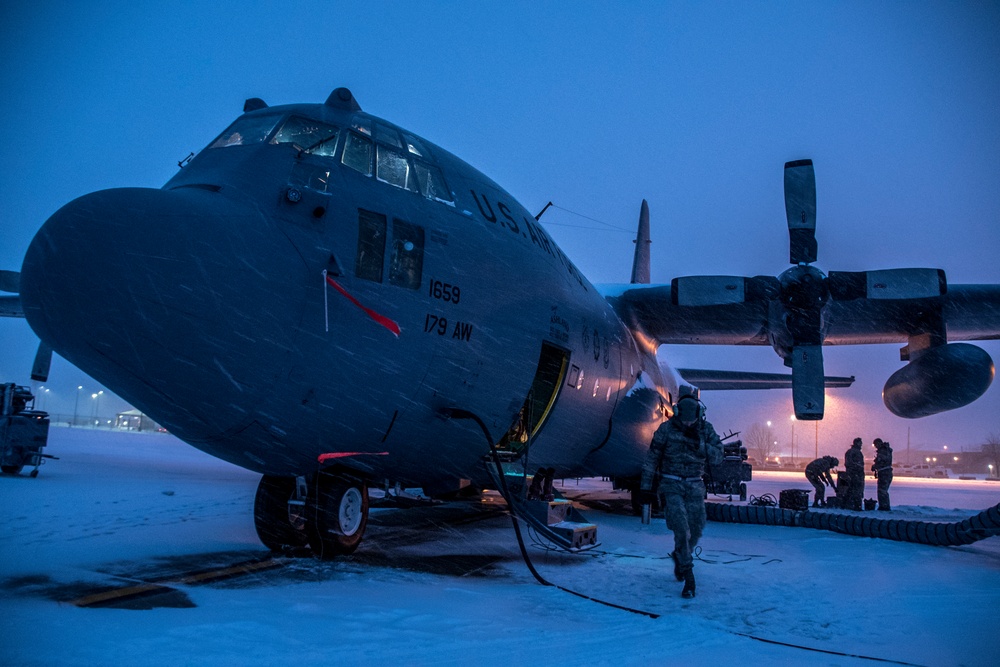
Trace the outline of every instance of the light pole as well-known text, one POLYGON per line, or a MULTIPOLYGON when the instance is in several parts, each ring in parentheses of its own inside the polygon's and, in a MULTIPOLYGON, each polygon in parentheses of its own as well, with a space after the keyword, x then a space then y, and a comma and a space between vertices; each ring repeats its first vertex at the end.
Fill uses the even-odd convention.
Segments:
POLYGON ((993 471, 994 465, 992 464, 988 464, 989 473, 989 477, 993 478, 993 471))
POLYGON ((92 396, 92 428, 95 427, 96 419, 96 400, 99 394, 94 393, 92 396))
POLYGON ((791 459, 794 466, 795 460, 795 440, 794 427, 796 419, 794 414, 790 416, 791 424, 791 459))
POLYGON ((74 407, 74 416, 72 426, 76 425, 78 417, 78 406, 81 389, 82 391, 82 386, 77 386, 77 392, 74 407))
POLYGON ((818 452, 818 428, 819 422, 818 420, 814 422, 815 428, 815 446, 814 459, 819 459, 818 452))
POLYGON ((95 418, 95 429, 99 422, 100 419, 99 414, 99 407, 100 399, 103 394, 103 390, 100 390, 96 395, 95 418))

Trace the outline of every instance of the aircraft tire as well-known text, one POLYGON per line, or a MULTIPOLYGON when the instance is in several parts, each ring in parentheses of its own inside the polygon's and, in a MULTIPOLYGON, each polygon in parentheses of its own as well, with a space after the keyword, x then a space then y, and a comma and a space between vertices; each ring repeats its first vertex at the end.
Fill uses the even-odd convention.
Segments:
POLYGON ((317 483, 316 501, 307 523, 310 545, 314 554, 320 559, 328 559, 353 553, 361 543, 367 525, 369 505, 367 486, 364 482, 336 475, 320 474, 317 483))
POLYGON ((295 486, 295 478, 264 475, 260 481, 255 495, 254 512, 254 525, 260 540, 270 551, 281 552, 288 548, 300 549, 308 545, 308 537, 304 532, 293 527, 288 518, 288 501, 294 492, 295 486))

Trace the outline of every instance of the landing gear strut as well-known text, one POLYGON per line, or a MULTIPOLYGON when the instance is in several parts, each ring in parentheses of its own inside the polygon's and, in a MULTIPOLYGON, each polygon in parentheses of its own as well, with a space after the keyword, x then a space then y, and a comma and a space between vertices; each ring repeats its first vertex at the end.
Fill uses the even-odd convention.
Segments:
POLYGON ((307 545, 315 556, 326 559, 353 553, 361 543, 367 523, 369 505, 367 487, 364 481, 341 474, 320 473, 307 480, 266 475, 262 477, 256 493, 254 513, 255 525, 260 541, 273 552, 302 551, 307 545))

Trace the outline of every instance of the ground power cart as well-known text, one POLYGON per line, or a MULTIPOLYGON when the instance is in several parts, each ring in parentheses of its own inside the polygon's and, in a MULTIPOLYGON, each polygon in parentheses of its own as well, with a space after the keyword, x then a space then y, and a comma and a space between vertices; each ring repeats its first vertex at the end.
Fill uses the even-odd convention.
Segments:
POLYGON ((728 495, 730 501, 734 495, 738 494, 741 501, 745 501, 747 497, 747 482, 752 480, 752 467, 747 461, 747 450, 739 439, 729 442, 724 442, 739 433, 734 433, 724 439, 723 446, 723 459, 720 464, 707 466, 704 478, 706 490, 706 494, 728 495))
POLYGON ((10 383, 0 384, 0 469, 4 474, 19 475, 25 466, 34 467, 29 476, 37 477, 39 466, 46 456, 41 453, 47 442, 49 420, 48 413, 27 408, 29 404, 33 405, 33 396, 29 388, 10 383))

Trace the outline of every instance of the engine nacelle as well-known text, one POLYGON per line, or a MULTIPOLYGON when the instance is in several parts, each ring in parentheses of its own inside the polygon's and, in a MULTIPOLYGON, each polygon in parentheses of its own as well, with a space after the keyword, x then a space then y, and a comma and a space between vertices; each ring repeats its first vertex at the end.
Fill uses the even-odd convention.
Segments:
POLYGON ((995 370, 992 358, 986 351, 974 345, 964 343, 945 344, 929 350, 893 374, 886 383, 883 390, 883 400, 887 408, 896 415, 905 418, 919 418, 965 406, 983 395, 992 382, 995 370))

